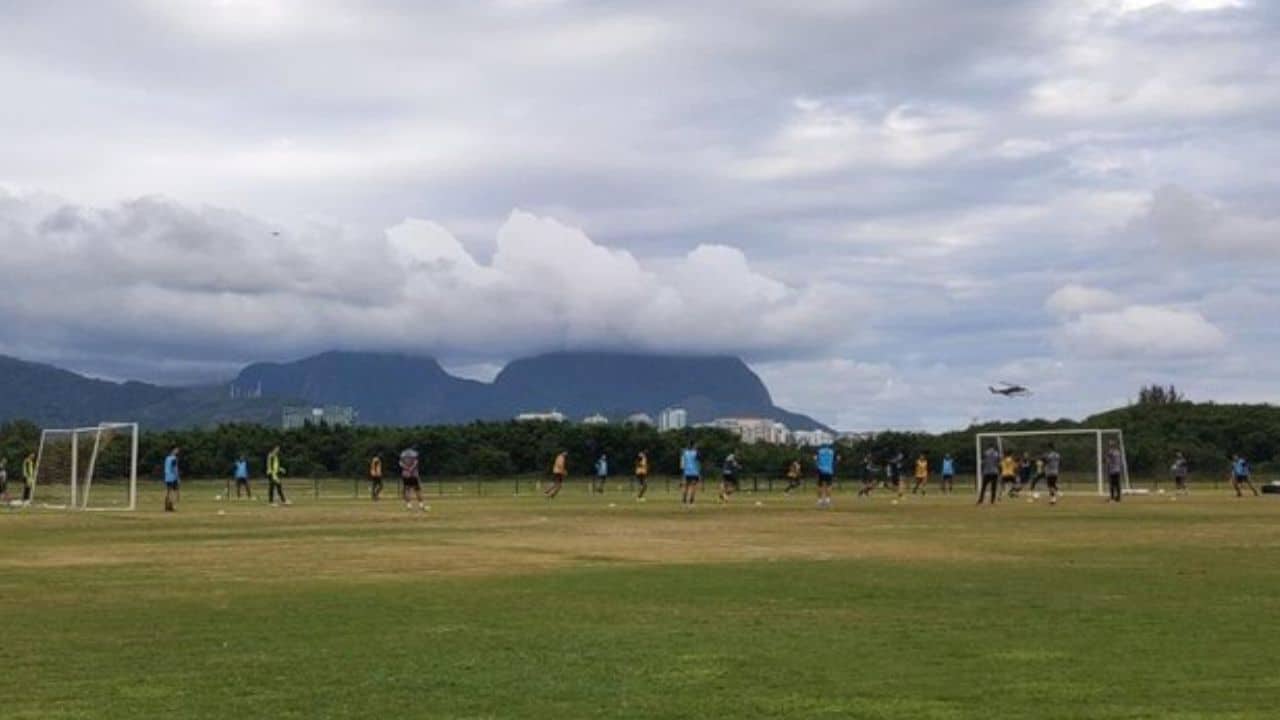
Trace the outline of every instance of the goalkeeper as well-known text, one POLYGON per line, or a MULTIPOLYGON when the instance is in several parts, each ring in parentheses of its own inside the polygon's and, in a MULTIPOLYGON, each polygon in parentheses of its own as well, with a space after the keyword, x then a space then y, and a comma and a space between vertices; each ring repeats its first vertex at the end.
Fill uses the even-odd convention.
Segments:
POLYGON ((178 456, 181 450, 175 446, 166 457, 164 463, 165 503, 165 512, 176 512, 176 503, 179 496, 180 472, 178 456))
POLYGON ((280 446, 276 446, 267 454, 266 471, 269 482, 269 501, 272 506, 277 506, 276 497, 278 493, 279 504, 286 505, 292 504, 286 499, 281 479, 286 473, 280 462, 280 446))

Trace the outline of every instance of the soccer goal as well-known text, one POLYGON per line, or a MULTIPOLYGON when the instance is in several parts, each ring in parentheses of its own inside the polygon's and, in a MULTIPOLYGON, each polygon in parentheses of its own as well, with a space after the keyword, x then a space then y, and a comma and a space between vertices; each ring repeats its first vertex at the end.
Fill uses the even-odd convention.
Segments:
POLYGON ((1044 460, 1051 450, 1060 456, 1060 484, 1065 489, 1079 486, 1094 487, 1099 495, 1108 495, 1108 477, 1106 455, 1111 443, 1115 443, 1120 454, 1123 493, 1130 494, 1131 488, 1123 431, 1116 429, 1076 429, 1072 430, 1023 431, 977 433, 975 438, 976 464, 976 487, 980 489, 982 457, 986 448, 994 446, 1001 454, 1012 453, 1020 459, 1025 455, 1033 464, 1038 460, 1044 460))
POLYGON ((38 453, 35 478, 29 502, 45 508, 88 510, 135 510, 137 503, 138 429, 137 423, 102 423, 96 426, 64 429, 47 429, 42 432, 38 453))

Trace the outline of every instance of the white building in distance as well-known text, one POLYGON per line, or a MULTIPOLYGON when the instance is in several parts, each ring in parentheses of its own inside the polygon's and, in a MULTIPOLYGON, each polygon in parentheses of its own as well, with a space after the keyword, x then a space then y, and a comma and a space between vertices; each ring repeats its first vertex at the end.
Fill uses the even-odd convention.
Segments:
POLYGON ((834 443, 836 438, 833 434, 827 431, 819 429, 804 431, 796 431, 792 433, 792 442, 796 445, 806 447, 817 447, 834 443))
POLYGON ((635 426, 654 426, 654 421, 652 417, 645 413, 636 413, 627 417, 624 424, 635 426))
POLYGON ((514 418, 518 422, 554 422, 561 423, 566 421, 566 415, 554 410, 550 412, 528 412, 519 414, 514 418))
POLYGON ((712 426, 735 433, 745 444, 767 443, 772 444, 784 444, 789 441, 790 433, 784 424, 770 419, 762 418, 722 418, 713 422, 712 426))
POLYGON ((688 426, 688 414, 685 409, 677 407, 672 407, 663 410, 659 417, 658 426, 660 431, 682 430, 688 426))
POLYGON ((299 429, 309 425, 327 425, 331 427, 344 426, 354 426, 356 418, 356 412, 354 407, 331 405, 322 407, 300 406, 288 406, 283 409, 282 425, 285 430, 299 429))
POLYGON ((609 419, 605 416, 597 413, 589 416, 583 419, 582 424, 587 425, 605 425, 609 424, 609 419))

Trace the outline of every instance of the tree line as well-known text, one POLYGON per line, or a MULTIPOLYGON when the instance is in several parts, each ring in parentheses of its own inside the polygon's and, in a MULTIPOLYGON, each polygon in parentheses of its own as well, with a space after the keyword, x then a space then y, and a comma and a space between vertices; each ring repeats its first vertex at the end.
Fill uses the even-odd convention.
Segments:
MULTIPOLYGON (((208 429, 144 432, 140 444, 140 474, 157 477, 170 447, 182 447, 182 467, 186 477, 226 477, 242 453, 260 476, 268 450, 280 445, 287 470, 292 477, 359 477, 365 475, 371 457, 380 456, 387 468, 394 470, 400 450, 413 446, 422 454, 425 477, 536 475, 547 473, 557 452, 568 451, 571 475, 591 475, 597 456, 607 454, 613 475, 629 475, 636 453, 647 451, 654 474, 678 474, 681 449, 696 443, 711 473, 728 453, 735 451, 746 475, 781 477, 796 459, 812 473, 813 449, 761 444, 743 446, 731 432, 706 427, 665 433, 648 426, 511 422, 409 428, 312 426, 289 431, 252 424, 230 424, 208 429)), ((1267 472, 1280 454, 1280 408, 1269 405, 1222 405, 1159 401, 1140 403, 1078 421, 1042 420, 985 424, 949 433, 883 432, 839 444, 841 476, 859 476, 865 458, 880 466, 900 453, 909 464, 920 452, 928 455, 935 470, 944 454, 954 456, 959 474, 972 474, 975 462, 974 433, 1107 427, 1123 429, 1131 474, 1149 477, 1166 473, 1175 451, 1185 452, 1196 475, 1225 474, 1229 455, 1240 452, 1260 471, 1267 472)), ((16 421, 0 425, 0 456, 8 459, 11 476, 24 456, 37 448, 41 430, 30 422, 16 421)), ((1093 439, 1057 440, 1068 467, 1092 468, 1093 439)), ((1009 447, 1035 454, 1043 451, 1049 439, 1010 441, 1009 447)), ((125 449, 122 443, 109 450, 115 458, 125 449)))

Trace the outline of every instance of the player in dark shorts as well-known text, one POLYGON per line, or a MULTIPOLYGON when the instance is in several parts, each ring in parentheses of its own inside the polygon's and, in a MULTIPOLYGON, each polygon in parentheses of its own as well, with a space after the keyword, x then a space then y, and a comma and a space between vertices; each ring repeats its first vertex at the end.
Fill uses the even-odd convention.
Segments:
POLYGON ((1044 468, 1046 484, 1050 497, 1050 504, 1056 504, 1060 494, 1059 487, 1059 482, 1061 467, 1061 456, 1056 450, 1055 445, 1051 443, 1048 447, 1048 451, 1044 456, 1044 468))
POLYGON ((725 459, 722 464, 722 479, 719 497, 720 502, 727 502, 730 496, 739 490, 738 472, 740 471, 740 465, 735 453, 731 452, 725 459))
MULTIPOLYGON (((252 501, 252 494, 249 479, 248 460, 243 454, 239 456, 234 465, 234 476, 236 487, 236 500, 240 499, 243 495, 252 501)), ((229 492, 228 499, 230 499, 229 492)))
POLYGON ((371 500, 375 502, 379 501, 383 488, 383 466, 381 457, 376 455, 371 458, 369 465, 368 476, 370 486, 371 500))
POLYGON ((792 492, 801 486, 802 468, 800 460, 793 460, 790 464, 786 473, 788 484, 783 493, 789 496, 792 492))
POLYGON ((1104 463, 1108 478, 1109 495, 1108 502, 1121 502, 1122 496, 1122 483, 1124 467, 1123 457, 1116 441, 1112 440, 1104 456, 1104 463))
POLYGON ((8 491, 8 477, 7 458, 0 456, 0 499, 7 507, 10 503, 8 491))
POLYGON ((649 463, 646 451, 641 451, 637 456, 635 463, 634 472, 638 490, 636 499, 641 502, 645 501, 645 496, 648 486, 649 463))
POLYGON ((691 508, 695 502, 697 489, 701 479, 701 459, 696 445, 691 445, 682 452, 681 459, 681 468, 683 477, 682 496, 682 505, 687 508, 691 508))
POLYGON ((955 465, 954 458, 949 454, 945 454, 942 461, 941 471, 943 492, 948 495, 952 493, 954 484, 955 472, 955 465))
POLYGON ((1238 454, 1232 458, 1232 483, 1238 498, 1243 496, 1241 490, 1242 486, 1247 486, 1254 496, 1258 496, 1259 492, 1253 485, 1251 481, 1251 470, 1249 462, 1242 456, 1238 454))
POLYGON ((876 466, 872 455, 869 454, 865 456, 863 464, 862 487, 858 493, 858 497, 869 497, 875 488, 880 468, 876 466))
POLYGON ((977 505, 982 505, 988 489, 990 489, 990 504, 994 505, 998 496, 1001 465, 1001 457, 995 445, 987 447, 982 456, 981 467, 981 481, 977 505))
POLYGON ((1185 455, 1182 451, 1177 451, 1171 469, 1175 483, 1175 492, 1182 494, 1189 494, 1187 482, 1189 474, 1189 464, 1185 455))
POLYGON ((1034 464, 1028 454, 1024 452, 1019 460, 1017 489, 1019 494, 1025 488, 1031 487, 1034 477, 1034 464))
POLYGON ((903 493, 902 476, 902 464, 904 460, 903 454, 899 452, 890 460, 887 468, 888 478, 892 489, 901 497, 903 493))
POLYGON ((403 485, 403 498, 407 509, 412 509, 413 504, 410 498, 411 493, 416 500, 419 509, 424 511, 428 509, 423 500, 421 489, 420 468, 420 459, 419 454, 414 448, 408 448, 401 453, 399 463, 403 485))
POLYGON ((1038 456, 1034 461, 1034 474, 1031 479, 1030 486, 1030 490, 1034 492, 1040 482, 1047 479, 1045 470, 1046 464, 1045 460, 1043 456, 1038 456))
POLYGON ((544 496, 551 500, 556 497, 562 488, 567 472, 567 451, 562 451, 557 454, 553 463, 552 473, 553 481, 551 486, 544 491, 544 496))

